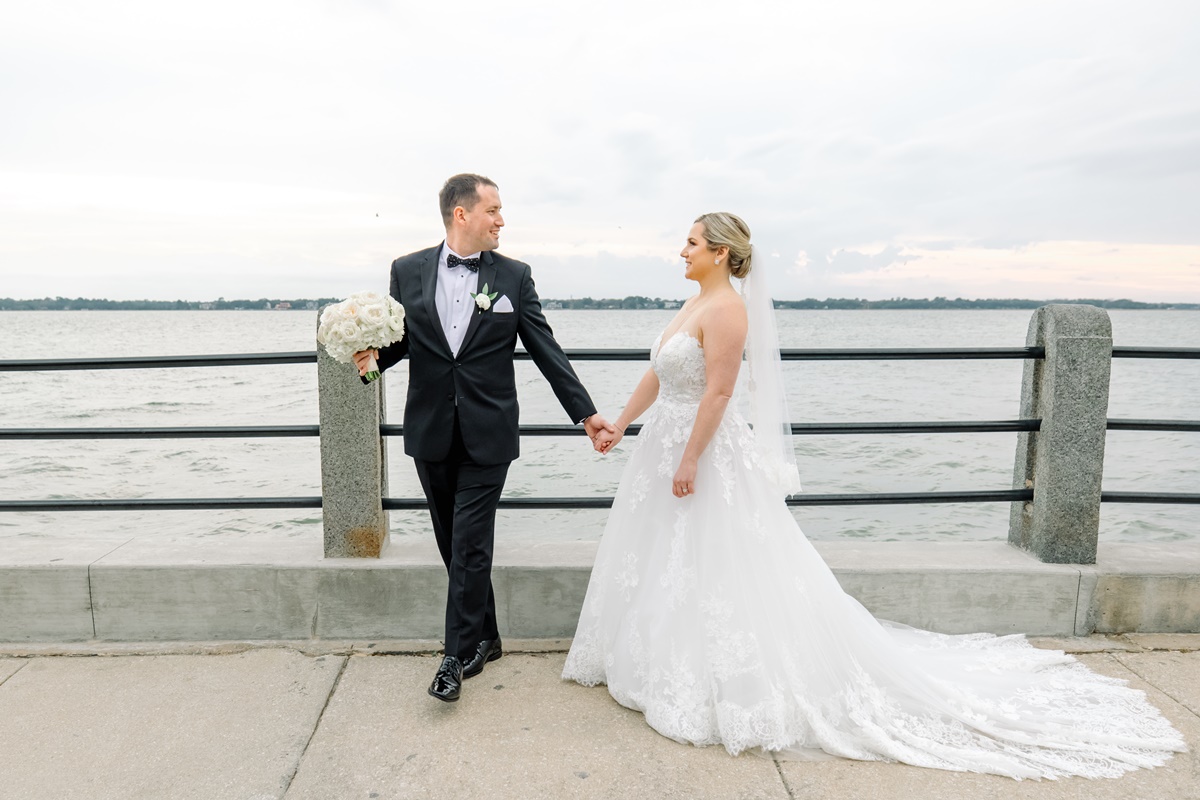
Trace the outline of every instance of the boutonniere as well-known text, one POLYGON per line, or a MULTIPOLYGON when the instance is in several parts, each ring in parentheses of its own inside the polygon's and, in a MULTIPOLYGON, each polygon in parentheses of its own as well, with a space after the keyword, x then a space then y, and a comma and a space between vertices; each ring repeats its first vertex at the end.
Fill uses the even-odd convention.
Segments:
POLYGON ((471 296, 475 303, 479 314, 490 309, 492 302, 498 296, 498 292, 488 292, 488 284, 484 283, 481 291, 477 293, 472 293, 471 296))

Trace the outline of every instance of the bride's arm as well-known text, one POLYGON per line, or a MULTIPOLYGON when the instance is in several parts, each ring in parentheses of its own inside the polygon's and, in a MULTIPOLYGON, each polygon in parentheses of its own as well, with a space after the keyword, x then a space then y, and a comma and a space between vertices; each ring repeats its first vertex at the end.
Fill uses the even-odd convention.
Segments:
POLYGON ((634 390, 621 413, 613 424, 617 428, 617 433, 611 437, 611 443, 606 450, 616 446, 623 437, 626 428, 650 407, 656 398, 659 390, 659 382, 656 374, 651 367, 645 373, 634 390))
POLYGON ((701 326, 705 359, 706 389, 698 408, 694 425, 672 485, 672 493, 679 498, 694 493, 698 460, 716 432, 733 394, 746 340, 747 324, 744 306, 738 299, 708 313, 701 326))
MULTIPOLYGON (((619 441, 628 425, 637 419, 652 405, 656 398, 660 387, 657 375, 651 366, 643 376, 628 401, 624 410, 614 423, 619 432, 613 442, 613 446, 619 441)), ((688 298, 664 331, 673 329, 677 332, 676 323, 690 315, 696 296, 688 298)), ((660 343, 665 343, 660 336, 660 343)))

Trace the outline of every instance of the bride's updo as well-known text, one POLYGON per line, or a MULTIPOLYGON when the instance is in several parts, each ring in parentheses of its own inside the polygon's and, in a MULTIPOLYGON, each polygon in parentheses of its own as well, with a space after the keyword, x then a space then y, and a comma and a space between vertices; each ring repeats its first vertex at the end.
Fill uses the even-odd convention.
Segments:
POLYGON ((714 212, 701 215, 695 221, 704 225, 704 235, 709 250, 715 250, 722 245, 729 248, 729 267, 731 275, 736 278, 743 279, 748 275, 752 266, 751 255, 750 229, 746 223, 738 216, 728 212, 714 212))

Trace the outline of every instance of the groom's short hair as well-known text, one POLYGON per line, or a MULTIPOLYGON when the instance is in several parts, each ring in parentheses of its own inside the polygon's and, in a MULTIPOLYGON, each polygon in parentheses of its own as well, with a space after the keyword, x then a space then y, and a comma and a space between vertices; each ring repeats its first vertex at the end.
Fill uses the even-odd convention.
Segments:
POLYGON ((452 221, 453 212, 456 207, 461 206, 468 210, 472 209, 479 199, 477 188, 481 185, 486 185, 498 189, 497 184, 487 177, 475 174, 466 173, 453 176, 447 180, 439 194, 439 205, 444 224, 447 228, 452 221))

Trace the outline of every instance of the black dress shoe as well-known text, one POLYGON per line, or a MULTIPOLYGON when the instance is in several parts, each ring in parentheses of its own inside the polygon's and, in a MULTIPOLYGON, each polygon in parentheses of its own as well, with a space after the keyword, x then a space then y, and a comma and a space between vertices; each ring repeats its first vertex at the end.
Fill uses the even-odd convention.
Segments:
POLYGON ((497 660, 503 655, 500 638, 490 640, 486 639, 481 641, 474 656, 463 666, 463 678, 469 678, 481 673, 484 669, 485 663, 497 660))
POLYGON ((458 700, 460 695, 463 675, 463 668, 461 660, 453 656, 445 656, 428 691, 430 695, 445 702, 453 702, 458 700))

